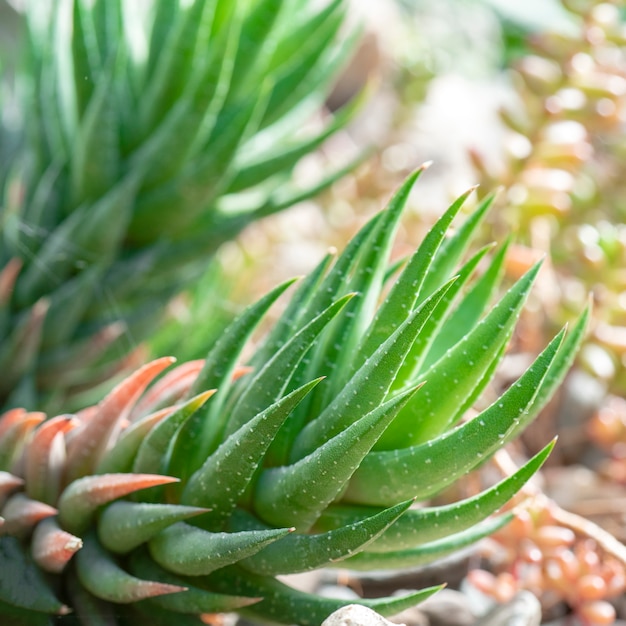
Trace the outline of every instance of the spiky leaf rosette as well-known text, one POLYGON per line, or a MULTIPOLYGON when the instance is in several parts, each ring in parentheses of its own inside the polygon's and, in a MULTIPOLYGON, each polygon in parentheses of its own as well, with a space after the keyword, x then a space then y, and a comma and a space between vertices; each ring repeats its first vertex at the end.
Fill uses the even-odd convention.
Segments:
MULTIPOLYGON (((43 421, 44 415, 15 409, 0 418, 0 488, 4 534, 0 539, 0 615, 35 624, 51 623, 72 609, 80 624, 199 624, 198 614, 237 610, 253 618, 288 624, 317 625, 344 602, 291 590, 276 576, 334 566, 361 569, 403 568, 428 563, 475 541, 507 523, 508 514, 494 515, 540 467, 552 447, 551 443, 514 474, 470 498, 442 506, 411 506, 416 499, 427 500, 480 464, 519 433, 537 415, 563 377, 583 336, 586 313, 567 334, 560 332, 522 376, 497 399, 467 420, 467 413, 495 373, 539 267, 535 267, 497 299, 506 245, 488 260, 487 247, 464 259, 470 240, 490 204, 484 201, 447 239, 445 234, 468 194, 452 204, 392 282, 389 270, 389 254, 400 213, 418 172, 407 180, 384 212, 371 219, 335 261, 329 256, 300 284, 280 318, 244 369, 237 366, 248 339, 268 309, 291 283, 284 283, 244 311, 226 330, 205 359, 170 368, 171 358, 149 363, 116 387, 98 406, 43 421), (476 276, 479 260, 485 269, 476 276)), ((431 588, 392 598, 361 601, 385 614, 395 613, 437 591, 431 588)))
POLYGON ((290 179, 295 164, 346 123, 358 106, 351 102, 320 130, 305 131, 352 47, 354 36, 338 38, 345 8, 343 0, 312 4, 301 0, 209 0, 136 2, 132 0, 32 0, 26 4, 26 62, 19 77, 23 128, 23 148, 0 174, 0 268, 4 290, 0 298, 0 369, 12 372, 0 381, 0 406, 67 407, 67 396, 110 378, 125 363, 119 360, 154 328, 168 299, 197 277, 218 245, 237 234, 248 223, 289 206, 331 184, 343 172, 334 172, 308 189, 299 188, 290 179))

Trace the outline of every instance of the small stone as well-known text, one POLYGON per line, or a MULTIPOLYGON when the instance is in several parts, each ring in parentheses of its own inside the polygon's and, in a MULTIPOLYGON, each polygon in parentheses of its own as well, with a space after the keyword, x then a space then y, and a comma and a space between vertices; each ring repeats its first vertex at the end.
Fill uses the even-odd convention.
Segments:
POLYGON ((361 605, 346 605, 333 613, 322 623, 322 626, 397 626, 390 622, 374 611, 361 605))
POLYGON ((419 609, 428 619, 431 626, 472 626, 475 621, 475 617, 470 608, 470 604, 468 599, 462 592, 449 589, 443 589, 419 604, 419 609))
POLYGON ((476 626, 539 626, 541 622, 542 614, 541 604, 537 598, 531 593, 527 591, 520 591, 507 603, 498 605, 476 622, 476 626))

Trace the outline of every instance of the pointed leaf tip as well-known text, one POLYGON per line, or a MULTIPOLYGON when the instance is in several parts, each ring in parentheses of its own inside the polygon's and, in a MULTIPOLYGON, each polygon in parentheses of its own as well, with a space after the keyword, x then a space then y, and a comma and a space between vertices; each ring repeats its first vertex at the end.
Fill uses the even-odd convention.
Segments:
POLYGON ((62 527, 72 533, 79 534, 88 526, 92 516, 98 507, 107 503, 136 491, 156 486, 179 482, 179 478, 149 474, 105 474, 90 476, 75 480, 63 492, 59 500, 59 519, 62 527))

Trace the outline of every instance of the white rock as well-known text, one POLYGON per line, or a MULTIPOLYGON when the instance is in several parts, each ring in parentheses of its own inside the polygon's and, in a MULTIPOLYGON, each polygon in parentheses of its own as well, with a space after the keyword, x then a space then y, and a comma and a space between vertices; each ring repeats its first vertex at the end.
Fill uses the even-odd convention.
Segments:
POLYGON ((322 626, 397 626, 384 618, 374 611, 361 605, 352 604, 342 607, 330 615, 322 624, 322 626))

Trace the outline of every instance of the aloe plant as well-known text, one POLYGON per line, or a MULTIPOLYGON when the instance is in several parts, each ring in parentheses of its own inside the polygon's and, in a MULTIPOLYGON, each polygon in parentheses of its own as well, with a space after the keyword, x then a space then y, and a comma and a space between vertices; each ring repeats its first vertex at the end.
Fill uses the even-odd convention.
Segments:
MULTIPOLYGON (((497 299, 506 247, 485 247, 465 258, 470 241, 489 207, 490 199, 483 201, 448 238, 446 233, 470 192, 452 204, 401 268, 388 259, 403 206, 419 171, 409 178, 384 211, 370 220, 335 260, 330 253, 298 286, 281 316, 244 367, 239 365, 244 347, 267 310, 295 281, 285 282, 240 313, 202 360, 182 364, 165 373, 173 359, 159 358, 133 373, 96 406, 45 420, 44 415, 13 408, 0 419, 0 473, 4 523, 0 540, 0 613, 3 623, 46 625, 72 611, 79 624, 200 624, 198 614, 237 610, 249 617, 279 623, 318 624, 344 602, 293 590, 276 576, 334 566, 358 570, 403 568, 428 563, 486 536, 509 521, 511 514, 494 515, 540 467, 552 448, 552 442, 514 474, 471 498, 440 506, 411 507, 416 500, 427 500, 485 461, 520 432, 541 410, 566 372, 581 341, 588 315, 584 313, 567 334, 561 330, 514 385, 470 419, 462 419, 494 376, 539 267, 535 266, 497 299)), ((360 601, 387 615, 432 595, 438 586, 391 598, 360 601)))
MULTIPOLYGON (((315 7, 301 0, 204 0, 137 3, 132 0, 55 0, 49 3, 29 2, 26 8, 26 59, 18 76, 17 107, 23 111, 20 147, 1 160, 0 277, 0 369, 9 373, 0 380, 0 406, 65 407, 74 394, 93 387, 129 365, 123 358, 152 331, 169 299, 200 275, 216 248, 252 221, 281 210, 331 184, 343 172, 333 172, 310 188, 298 188, 290 178, 295 164, 346 123, 358 105, 350 103, 318 131, 302 132, 319 107, 353 45, 355 35, 337 37, 346 9, 342 0, 315 7)), ((0 139, 4 151, 9 147, 7 131, 0 139)))

